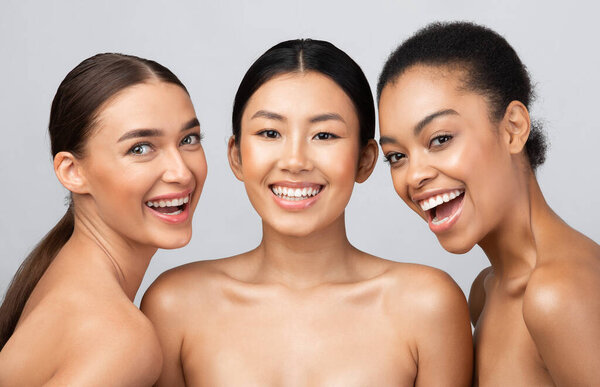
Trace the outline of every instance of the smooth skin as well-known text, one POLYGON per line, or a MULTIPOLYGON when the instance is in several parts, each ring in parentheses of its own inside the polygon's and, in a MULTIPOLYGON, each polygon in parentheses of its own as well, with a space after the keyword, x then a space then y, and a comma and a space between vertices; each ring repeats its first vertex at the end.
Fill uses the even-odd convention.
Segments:
POLYGON ((165 272, 150 288, 142 301, 142 309, 155 325, 163 350, 164 366, 157 386, 442 386, 466 386, 470 384, 472 365, 472 343, 466 300, 457 285, 443 272, 424 266, 391 262, 369 255, 354 248, 346 238, 344 212, 355 182, 364 182, 373 170, 378 151, 374 140, 360 148, 358 119, 352 102, 339 86, 326 76, 313 72, 278 75, 263 84, 250 99, 243 114, 239 147, 232 137, 229 143, 229 160, 235 176, 244 183, 250 200, 262 219, 263 237, 257 249, 230 258, 193 263, 165 272), (306 208, 293 210, 282 207, 271 190, 272 183, 308 182, 323 185, 314 203, 306 208))
POLYGON ((464 253, 478 243, 492 263, 475 280, 471 289, 469 303, 472 322, 475 328, 475 386, 600 386, 600 298, 600 248, 596 243, 570 227, 553 212, 546 202, 526 158, 524 147, 530 131, 530 117, 524 105, 517 101, 510 102, 500 122, 491 122, 488 103, 482 95, 465 90, 462 80, 466 77, 460 68, 417 65, 408 69, 383 89, 379 105, 382 150, 388 160, 395 189, 401 198, 426 221, 429 215, 418 206, 418 198, 441 189, 461 189, 465 191, 460 217, 450 228, 436 233, 441 245, 450 252, 464 253))
POLYGON ((178 86, 156 81, 150 81, 125 89, 109 100, 100 110, 97 124, 85 147, 85 155, 80 159, 67 152, 60 152, 54 159, 55 172, 61 183, 72 192, 75 209, 75 223, 73 235, 60 251, 39 282, 27 302, 15 331, 0 354, 0 386, 149 386, 157 380, 163 362, 159 341, 150 322, 132 303, 151 258, 158 248, 175 248, 186 244, 191 236, 191 216, 199 198, 206 175, 206 165, 195 112, 187 93, 178 86), (151 197, 192 189, 189 220, 178 224, 168 224, 150 213, 143 203, 151 197), (154 135, 120 140, 125 134, 138 129, 154 129, 154 135))

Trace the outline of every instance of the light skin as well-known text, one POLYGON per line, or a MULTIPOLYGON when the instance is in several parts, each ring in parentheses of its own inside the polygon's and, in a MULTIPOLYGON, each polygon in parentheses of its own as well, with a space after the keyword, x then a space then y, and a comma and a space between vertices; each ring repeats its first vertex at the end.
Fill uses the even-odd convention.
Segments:
POLYGON ((264 83, 249 100, 243 114, 239 143, 232 138, 229 143, 229 160, 235 176, 244 183, 250 200, 262 219, 263 239, 256 249, 230 258, 192 263, 165 273, 150 288, 142 301, 142 309, 155 325, 163 350, 164 366, 157 386, 357 386, 470 385, 472 349, 466 301, 457 285, 443 272, 423 266, 390 262, 359 251, 346 238, 344 212, 355 182, 364 182, 373 169, 377 156, 377 144, 372 140, 361 148, 357 113, 351 100, 335 82, 320 73, 304 72, 279 75, 264 83), (318 194, 295 202, 273 192, 284 187, 296 190, 299 184, 318 188, 318 194))
POLYGON ((600 302, 597 297, 600 292, 600 247, 591 240, 570 227, 555 214, 545 201, 524 150, 531 126, 527 108, 518 101, 511 101, 500 120, 492 120, 487 99, 479 93, 465 89, 463 81, 467 75, 459 68, 414 65, 382 89, 379 108, 382 150, 389 162, 394 188, 407 205, 427 221, 443 247, 450 252, 464 253, 477 244, 483 249, 492 264, 474 280, 469 301, 471 318, 475 329, 475 384, 486 386, 584 386, 600 384, 600 369, 597 354, 600 349, 600 302), (451 209, 456 212, 438 225, 432 221, 441 211, 424 210, 421 205, 428 197, 454 191, 462 193, 451 209))
POLYGON ((200 142, 200 128, 188 94, 178 86, 150 79, 145 83, 131 86, 116 94, 99 109, 98 122, 86 143, 83 157, 76 157, 68 152, 60 152, 54 159, 55 172, 61 183, 72 193, 75 218, 73 235, 54 259, 29 298, 14 333, 0 354, 0 385, 56 386, 73 385, 98 386, 146 386, 156 382, 162 362, 160 346, 151 323, 132 303, 151 258, 158 248, 173 248, 185 245, 191 237, 191 219, 206 176, 206 162, 200 142), (177 196, 188 192, 190 201, 185 205, 186 219, 179 215, 167 220, 146 205, 147 201, 166 195, 177 196))

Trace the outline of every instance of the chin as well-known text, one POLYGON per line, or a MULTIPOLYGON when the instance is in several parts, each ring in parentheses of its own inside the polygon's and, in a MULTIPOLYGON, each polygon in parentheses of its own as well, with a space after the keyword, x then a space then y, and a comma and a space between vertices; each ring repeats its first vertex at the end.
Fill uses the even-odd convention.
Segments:
POLYGON ((454 254, 464 254, 470 251, 475 245, 475 243, 463 239, 459 240, 458 238, 446 238, 438 236, 438 240, 442 247, 447 251, 454 254))
POLYGON ((163 236, 157 240, 156 247, 163 249, 175 249, 183 247, 187 245, 191 239, 191 231, 188 233, 181 233, 178 235, 167 236, 163 236))

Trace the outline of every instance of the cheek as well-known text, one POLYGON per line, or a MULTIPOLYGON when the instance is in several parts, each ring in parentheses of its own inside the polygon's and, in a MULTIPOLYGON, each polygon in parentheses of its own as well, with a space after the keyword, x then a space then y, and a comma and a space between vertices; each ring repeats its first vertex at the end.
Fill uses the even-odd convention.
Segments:
POLYGON ((252 142, 248 140, 243 142, 240 148, 242 171, 245 178, 248 178, 264 174, 266 170, 277 158, 277 153, 273 147, 266 146, 258 142, 252 142))

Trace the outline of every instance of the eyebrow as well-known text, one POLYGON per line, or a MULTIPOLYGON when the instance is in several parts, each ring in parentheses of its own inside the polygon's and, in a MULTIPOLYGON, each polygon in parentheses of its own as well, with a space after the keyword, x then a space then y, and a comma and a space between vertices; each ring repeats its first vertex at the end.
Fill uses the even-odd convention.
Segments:
POLYGON ((339 114, 335 113, 325 113, 312 117, 309 121, 312 123, 325 122, 323 121, 334 120, 339 121, 345 123, 345 121, 339 114))
POLYGON ((260 118, 258 117, 263 118, 281 121, 285 121, 286 119, 281 115, 277 113, 272 112, 263 110, 258 110, 251 118, 251 119, 260 118))
MULTIPOLYGON (((459 113, 452 109, 444 109, 430 114, 424 118, 416 124, 413 130, 414 135, 418 136, 427 125, 432 121, 437 118, 441 116, 450 115, 458 115, 459 113)), ((395 138, 386 136, 381 136, 379 142, 380 146, 381 145, 392 143, 397 143, 397 140, 395 138)))
MULTIPOLYGON (((140 129, 135 129, 128 132, 119 138, 117 142, 121 142, 128 139, 146 137, 156 137, 161 136, 165 133, 159 129, 144 128, 140 129)), ((195 117, 183 125, 180 131, 185 131, 191 129, 195 127, 200 126, 199 120, 195 117)))

